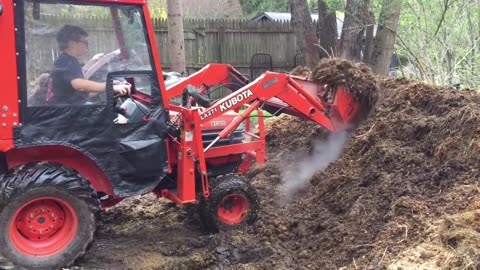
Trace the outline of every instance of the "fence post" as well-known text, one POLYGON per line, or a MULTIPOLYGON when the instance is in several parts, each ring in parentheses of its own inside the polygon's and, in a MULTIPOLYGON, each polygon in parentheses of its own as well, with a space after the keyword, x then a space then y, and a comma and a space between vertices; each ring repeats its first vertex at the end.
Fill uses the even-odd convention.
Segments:
POLYGON ((219 63, 223 63, 224 59, 225 59, 224 55, 225 37, 225 22, 224 20, 220 20, 219 28, 218 33, 218 38, 219 63))

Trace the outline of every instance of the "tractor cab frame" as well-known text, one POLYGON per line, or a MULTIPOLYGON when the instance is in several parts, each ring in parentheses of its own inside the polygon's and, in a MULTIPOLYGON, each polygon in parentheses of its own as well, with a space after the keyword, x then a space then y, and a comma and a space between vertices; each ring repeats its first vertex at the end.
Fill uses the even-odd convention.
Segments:
MULTIPOLYGON (((158 54, 152 53, 152 49, 157 47, 154 39, 149 39, 153 32, 147 9, 145 2, 131 1, 102 1, 75 3, 71 1, 18 1, 9 3, 14 5, 12 10, 15 14, 3 14, 2 25, 9 18, 16 32, 6 31, 16 42, 10 42, 7 51, 14 55, 10 60, 17 69, 10 69, 16 76, 7 75, 1 79, 14 78, 6 83, 8 89, 18 89, 18 91, 8 91, 3 99, 4 126, 1 135, 0 148, 5 155, 8 170, 27 163, 46 161, 66 164, 87 177, 97 191, 104 196, 121 198, 128 196, 142 194, 152 190, 167 173, 166 122, 169 116, 163 103, 164 83, 158 54), (110 57, 106 63, 101 63, 105 56, 97 57, 98 62, 90 60, 83 66, 83 70, 90 80, 107 82, 107 91, 94 97, 87 103, 80 105, 51 105, 46 101, 47 89, 39 81, 39 77, 48 75, 53 65, 53 59, 39 59, 37 55, 44 56, 41 51, 43 46, 34 44, 50 44, 55 42, 55 33, 65 24, 80 25, 92 33, 101 27, 111 29, 110 36, 113 40, 105 49, 118 52, 114 57, 110 57), (128 80, 133 86, 132 100, 150 108, 153 93, 155 100, 155 112, 147 112, 158 117, 150 121, 141 120, 124 124, 113 123, 118 114, 114 103, 125 101, 113 95, 111 84, 117 78, 128 80), (70 17, 60 20, 53 18, 51 13, 57 12, 56 17, 75 12, 82 12, 86 14, 96 14, 110 19, 110 25, 97 25, 70 17)), ((52 58, 58 56, 59 52, 55 51, 52 58)))

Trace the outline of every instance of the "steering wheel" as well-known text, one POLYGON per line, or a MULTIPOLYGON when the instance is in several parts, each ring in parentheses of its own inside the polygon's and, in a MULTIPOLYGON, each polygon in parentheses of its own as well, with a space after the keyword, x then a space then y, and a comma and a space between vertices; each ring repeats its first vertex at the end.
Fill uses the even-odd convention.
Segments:
POLYGON ((144 62, 137 52, 133 49, 132 48, 129 52, 130 56, 128 62, 129 62, 128 65, 133 66, 138 66, 142 67, 146 65, 145 64, 144 62))

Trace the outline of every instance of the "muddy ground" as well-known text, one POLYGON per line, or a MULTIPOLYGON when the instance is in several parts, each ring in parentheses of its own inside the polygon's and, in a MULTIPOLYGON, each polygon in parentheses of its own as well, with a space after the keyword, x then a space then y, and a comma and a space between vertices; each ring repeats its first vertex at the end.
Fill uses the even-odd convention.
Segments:
POLYGON ((102 222, 95 242, 89 253, 78 262, 75 268, 88 269, 419 269, 480 269, 480 151, 480 95, 472 91, 458 91, 400 79, 379 79, 379 103, 369 119, 346 138, 342 154, 323 171, 316 173, 289 198, 282 181, 295 181, 295 172, 299 170, 298 161, 316 152, 311 142, 331 140, 326 131, 311 123, 297 118, 284 116, 268 120, 268 142, 269 160, 266 164, 255 166, 247 175, 259 195, 261 207, 259 217, 255 225, 243 231, 208 234, 202 228, 194 206, 181 207, 147 196, 129 199, 103 213, 102 222))

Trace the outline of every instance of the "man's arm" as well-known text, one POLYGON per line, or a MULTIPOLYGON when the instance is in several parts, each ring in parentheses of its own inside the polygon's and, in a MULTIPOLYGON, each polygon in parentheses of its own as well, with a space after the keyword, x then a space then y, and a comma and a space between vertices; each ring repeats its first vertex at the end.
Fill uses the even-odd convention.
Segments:
POLYGON ((81 91, 93 93, 97 93, 105 91, 106 87, 106 83, 100 83, 80 78, 76 78, 78 79, 73 79, 71 82, 72 87, 76 90, 81 91))
MULTIPOLYGON (((99 93, 105 91, 106 87, 106 83, 100 83, 84 79, 78 78, 77 79, 73 79, 71 82, 72 87, 76 90, 81 91, 98 94, 99 93)), ((118 85, 113 85, 113 91, 118 94, 123 95, 130 94, 130 85, 125 84, 122 84, 118 85)))

